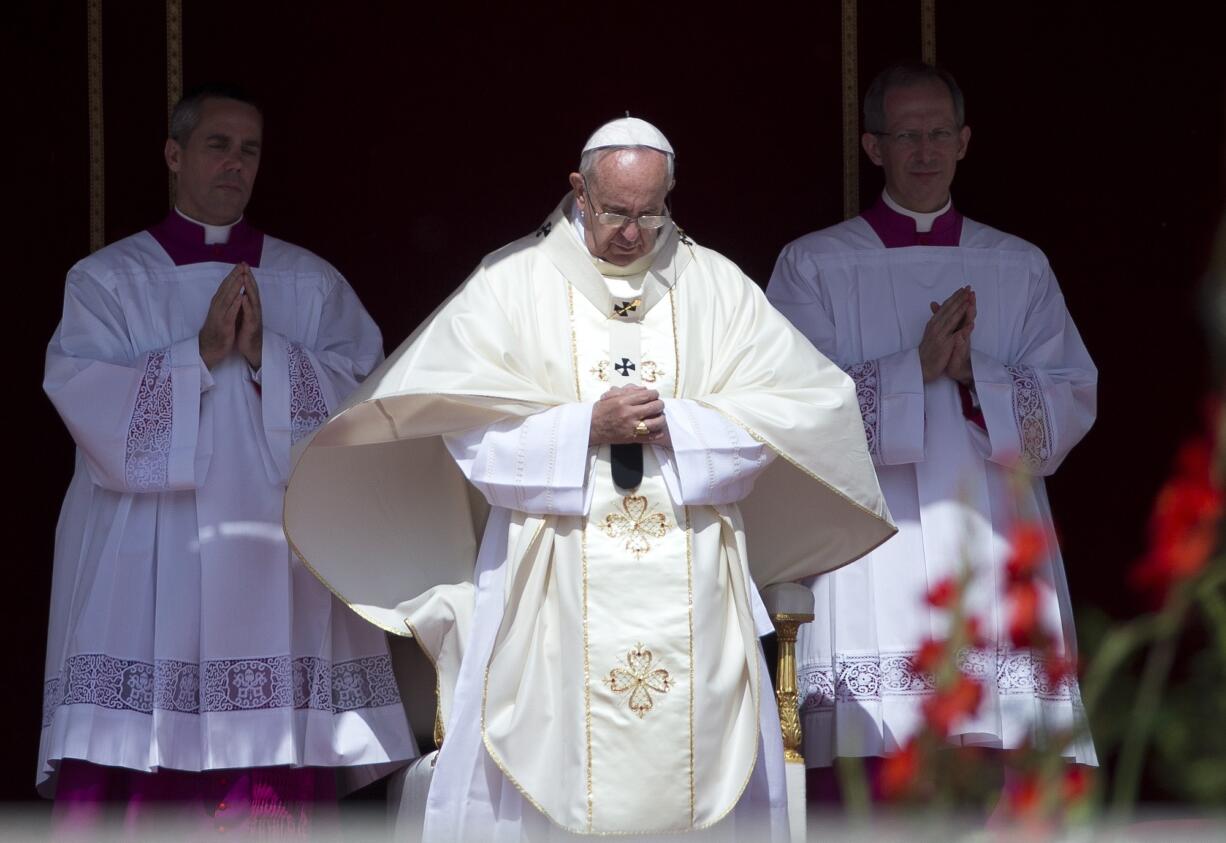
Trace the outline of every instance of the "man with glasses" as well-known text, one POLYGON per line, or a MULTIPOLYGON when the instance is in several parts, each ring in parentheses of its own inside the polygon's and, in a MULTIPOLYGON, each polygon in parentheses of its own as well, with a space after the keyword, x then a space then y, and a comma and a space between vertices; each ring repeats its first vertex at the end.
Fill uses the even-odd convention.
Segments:
POLYGON ((984 642, 963 654, 964 670, 984 688, 976 714, 953 725, 952 743, 1008 750, 1045 735, 1070 734, 1063 753, 1075 763, 1096 764, 1075 677, 1040 659, 1027 646, 1016 608, 1005 598, 1007 562, 1020 521, 1035 523, 1044 537, 1037 570, 1037 618, 1063 660, 1076 663, 1076 643, 1067 587, 1043 483, 1095 421, 1096 374, 1043 252, 1018 238, 963 217, 952 205, 950 186, 970 140, 961 91, 948 72, 925 65, 899 65, 881 72, 866 93, 862 148, 885 175, 885 188, 877 204, 856 218, 800 238, 782 250, 766 295, 813 343, 854 377, 872 459, 900 534, 861 561, 812 581, 819 614, 828 607, 831 621, 803 627, 799 647, 806 757, 813 794, 833 798, 832 760, 849 756, 879 757, 899 750, 918 730, 933 692, 932 677, 914 668, 925 640, 942 636, 949 610, 924 603, 937 584, 957 582, 968 563, 972 577, 965 593, 966 609, 981 619, 984 642))
POLYGON ((786 839, 781 731, 757 637, 771 630, 756 587, 830 569, 862 554, 892 533, 872 472, 850 379, 814 350, 730 261, 691 240, 671 219, 666 201, 674 182, 674 150, 658 128, 627 117, 601 127, 586 144, 568 194, 537 231, 488 256, 460 290, 390 358, 300 456, 287 497, 287 534, 309 565, 362 614, 392 632, 413 631, 439 669, 442 739, 424 816, 427 840, 544 839, 559 830, 588 834, 694 832, 713 825, 746 839, 786 839), (484 525, 468 515, 467 480, 492 508, 484 525), (433 609, 445 601, 474 620, 449 630, 433 609), (448 680, 448 640, 465 643, 456 678, 448 680), (461 607, 464 581, 476 584, 471 610, 461 607))

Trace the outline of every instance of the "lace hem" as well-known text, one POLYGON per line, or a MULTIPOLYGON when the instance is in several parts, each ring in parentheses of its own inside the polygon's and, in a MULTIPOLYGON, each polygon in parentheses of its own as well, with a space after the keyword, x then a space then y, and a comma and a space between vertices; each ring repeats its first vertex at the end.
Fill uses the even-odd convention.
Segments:
POLYGON ((149 714, 156 710, 192 714, 284 708, 311 709, 335 713, 401 703, 389 655, 380 655, 336 663, 313 657, 278 657, 207 661, 202 664, 173 660, 157 660, 153 663, 115 658, 104 654, 82 654, 68 658, 60 675, 44 681, 43 726, 48 727, 58 706, 82 704, 149 714))
POLYGON ((850 366, 847 370, 847 374, 852 377, 855 383, 857 399, 862 416, 865 435, 870 455, 880 458, 880 427, 879 396, 880 382, 879 365, 875 359, 850 366))
POLYGON ((164 349, 149 353, 127 433, 125 460, 125 476, 128 487, 140 491, 165 488, 168 484, 169 455, 173 428, 173 374, 168 362, 169 352, 164 349))
POLYGON ((1031 367, 1021 366, 1005 366, 1013 381, 1013 408, 1019 434, 1021 460, 1029 470, 1038 470, 1051 458, 1052 449, 1051 422, 1039 379, 1031 367))
POLYGON ((288 350, 288 364, 290 387, 290 404, 291 442, 296 443, 313 432, 327 420, 329 412, 314 366, 300 344, 290 342, 288 350))
MULTIPOLYGON (((915 661, 918 651, 901 651, 877 655, 839 656, 834 663, 800 665, 798 672, 798 690, 803 700, 802 713, 810 713, 834 707, 837 703, 875 701, 893 697, 923 697, 935 692, 934 676, 915 670, 915 661)), ((1026 650, 967 649, 959 653, 959 666, 964 673, 995 690, 997 696, 1025 695, 1044 700, 1080 702, 1079 686, 1075 678, 1063 677, 1057 682, 1052 682, 1043 659, 1026 650)))

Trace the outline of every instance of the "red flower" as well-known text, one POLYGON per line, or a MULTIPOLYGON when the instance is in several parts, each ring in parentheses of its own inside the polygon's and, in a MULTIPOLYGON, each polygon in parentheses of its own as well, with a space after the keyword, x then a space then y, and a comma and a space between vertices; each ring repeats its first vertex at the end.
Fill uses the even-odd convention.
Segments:
POLYGON ((979 683, 960 673, 958 678, 951 688, 940 691, 924 702, 923 711, 926 720, 932 730, 942 736, 948 735, 954 724, 966 716, 974 714, 978 709, 982 696, 982 689, 979 683))
POLYGON ((1038 624, 1039 593, 1036 584, 1032 581, 1013 583, 1009 588, 1007 594, 1009 606, 1009 619, 1008 624, 1011 641, 1015 647, 1027 647, 1036 643, 1042 638, 1038 624))
POLYGON ((958 596, 958 586, 953 577, 947 577, 934 584, 926 596, 926 602, 930 605, 937 608, 947 608, 952 605, 958 596))
POLYGON ((983 648, 987 646, 987 643, 981 632, 981 624, 979 618, 975 616, 971 616, 966 619, 964 630, 967 646, 975 648, 983 648))
POLYGON ((898 751, 885 757, 879 771, 878 778, 881 794, 888 799, 894 799, 905 795, 913 788, 920 771, 920 754, 916 741, 912 739, 898 751))
POLYGON ((1038 775, 1028 774, 1007 791, 1007 799, 1010 812, 1016 816, 1025 817, 1033 815, 1040 806, 1040 800, 1041 790, 1038 775))
POLYGON ((1061 790, 1064 802, 1075 802, 1085 797, 1089 792, 1093 781, 1091 771, 1086 767, 1081 765, 1073 764, 1066 769, 1061 790))
POLYGON ((931 639, 925 639, 914 659, 914 671, 918 673, 935 673, 944 657, 948 642, 931 639))
POLYGON ((1046 545, 1046 537, 1040 525, 1034 522, 1021 522, 1014 525, 1010 539, 1011 553, 1005 565, 1010 584, 1032 578, 1040 561, 1043 557, 1046 545))
POLYGON ((1043 665, 1049 684, 1053 687, 1060 685, 1065 679, 1076 675, 1077 664, 1075 660, 1065 657, 1052 654, 1046 658, 1043 665))
POLYGON ((1133 569, 1131 579, 1134 586, 1144 590, 1151 590, 1161 598, 1173 584, 1196 575, 1204 566, 1216 543, 1217 525, 1223 510, 1223 493, 1213 476, 1211 443, 1205 436, 1183 444, 1178 455, 1176 472, 1164 485, 1156 499, 1149 526, 1150 544, 1148 551, 1133 569))

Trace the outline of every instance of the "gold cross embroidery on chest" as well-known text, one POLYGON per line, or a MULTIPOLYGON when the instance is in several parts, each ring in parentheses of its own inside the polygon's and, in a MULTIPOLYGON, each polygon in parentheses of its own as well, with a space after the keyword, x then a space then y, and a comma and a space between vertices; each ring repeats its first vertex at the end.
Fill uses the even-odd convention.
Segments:
MULTIPOLYGON (((645 360, 639 364, 639 376, 641 381, 645 383, 654 383, 658 379, 668 374, 653 361, 645 360)), ((610 360, 601 360, 593 367, 589 371, 602 382, 610 382, 610 372, 615 368, 610 360)))
POLYGON ((653 653, 639 642, 635 647, 628 651, 624 664, 619 664, 611 670, 608 676, 602 678, 602 682, 617 695, 629 694, 628 705, 631 711, 641 719, 655 706, 651 691, 662 694, 669 692, 672 686, 672 681, 667 670, 653 665, 653 653))
POLYGON ((603 526, 605 533, 612 538, 626 538, 625 547, 637 560, 652 549, 647 537, 661 538, 668 532, 670 526, 664 514, 657 512, 648 512, 648 502, 646 496, 630 495, 622 498, 622 512, 616 512, 606 515, 603 526))

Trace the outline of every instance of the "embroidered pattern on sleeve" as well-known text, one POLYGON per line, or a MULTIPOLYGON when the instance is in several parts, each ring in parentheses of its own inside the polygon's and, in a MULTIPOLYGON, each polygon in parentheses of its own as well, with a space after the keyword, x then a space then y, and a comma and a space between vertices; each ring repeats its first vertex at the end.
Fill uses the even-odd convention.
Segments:
POLYGON ((1052 438, 1050 418, 1040 382, 1032 367, 1024 366, 1005 366, 1013 381, 1013 408, 1019 434, 1020 456, 1025 466, 1032 470, 1038 469, 1050 459, 1052 451, 1052 438))
POLYGON ((288 362, 290 385, 290 403, 291 443, 296 443, 311 433, 327 420, 329 413, 314 366, 299 343, 290 343, 288 350, 288 362))
POLYGON ((876 457, 880 457, 880 431, 879 394, 880 384, 879 365, 875 359, 850 366, 846 371, 855 383, 857 400, 862 414, 864 430, 869 452, 876 457))
POLYGON ((165 488, 168 482, 168 467, 173 425, 173 384, 168 351, 163 349, 149 353, 129 425, 126 442, 125 467, 126 481, 131 488, 141 491, 165 488))

